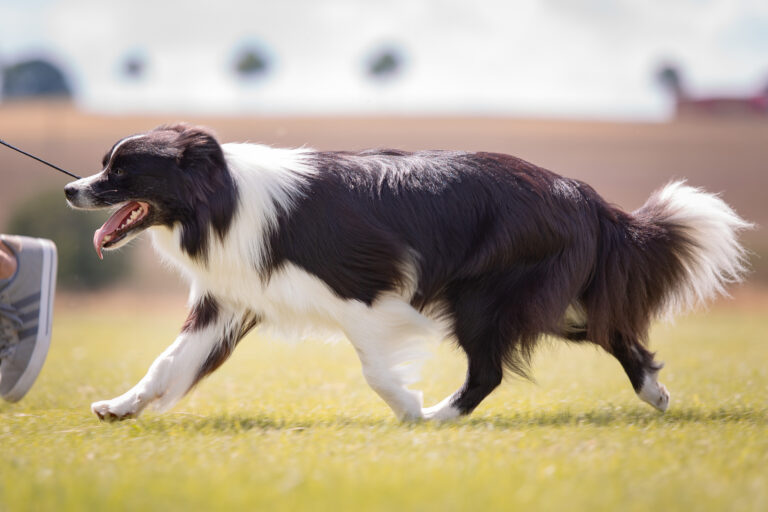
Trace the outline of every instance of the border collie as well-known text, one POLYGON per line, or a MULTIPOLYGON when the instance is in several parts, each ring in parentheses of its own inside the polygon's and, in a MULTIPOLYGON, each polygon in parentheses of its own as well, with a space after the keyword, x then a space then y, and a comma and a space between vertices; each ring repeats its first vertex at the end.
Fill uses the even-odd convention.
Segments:
POLYGON ((535 345, 544 335, 596 344, 618 359, 639 397, 663 412, 669 405, 669 392, 656 379, 661 366, 645 346, 652 319, 684 310, 724 292, 725 284, 742 280, 746 255, 736 236, 749 226, 722 199, 676 181, 655 192, 641 208, 629 214, 606 202, 587 184, 563 177, 510 155, 478 152, 373 150, 358 152, 324 152, 305 149, 277 149, 257 144, 220 144, 207 129, 177 123, 119 140, 104 157, 102 172, 66 185, 65 192, 71 206, 83 209, 118 208, 93 237, 96 253, 121 246, 147 229, 158 252, 190 281, 190 312, 176 341, 157 358, 137 385, 118 398, 94 403, 91 410, 103 421, 136 417, 150 402, 167 409, 227 359, 246 332, 260 324, 318 327, 341 331, 355 347, 367 382, 401 419, 449 419, 472 412, 501 382, 506 370, 525 376, 535 345), (468 370, 464 386, 435 406, 424 408, 421 393, 410 389, 406 362, 413 361, 415 341, 431 335, 453 339, 466 353, 468 370))

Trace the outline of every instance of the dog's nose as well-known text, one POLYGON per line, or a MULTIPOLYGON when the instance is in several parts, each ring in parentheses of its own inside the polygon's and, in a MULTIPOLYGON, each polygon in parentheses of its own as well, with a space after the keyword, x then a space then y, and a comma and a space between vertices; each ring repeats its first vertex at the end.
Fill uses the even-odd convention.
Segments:
POLYGON ((72 201, 77 195, 78 191, 76 187, 74 187, 72 183, 68 184, 64 187, 64 188, 66 199, 72 201))

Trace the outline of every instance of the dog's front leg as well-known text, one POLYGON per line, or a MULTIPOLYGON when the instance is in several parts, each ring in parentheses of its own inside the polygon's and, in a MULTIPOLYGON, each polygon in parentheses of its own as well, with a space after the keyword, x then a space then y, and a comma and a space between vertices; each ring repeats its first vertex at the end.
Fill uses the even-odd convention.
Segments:
POLYGON ((197 301, 176 340, 153 363, 144 377, 131 389, 119 397, 93 403, 91 409, 102 420, 112 421, 136 417, 151 403, 155 402, 161 410, 169 409, 181 398, 202 378, 216 369, 227 359, 240 339, 257 323, 257 317, 252 313, 225 309, 208 294, 197 301))
POLYGON ((91 405, 91 409, 100 419, 109 421, 120 420, 138 416, 146 406, 158 399, 169 406, 182 397, 195 381, 195 376, 207 356, 216 347, 217 337, 208 332, 201 331, 193 334, 181 333, 177 338, 153 363, 144 377, 132 388, 125 393, 115 398, 96 402, 91 405))

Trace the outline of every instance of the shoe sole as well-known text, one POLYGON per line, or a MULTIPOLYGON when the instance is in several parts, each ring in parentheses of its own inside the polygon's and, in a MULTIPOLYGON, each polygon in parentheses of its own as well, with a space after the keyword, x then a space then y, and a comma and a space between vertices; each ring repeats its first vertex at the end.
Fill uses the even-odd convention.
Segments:
POLYGON ((27 366, 18 380, 8 393, 3 396, 6 401, 17 402, 28 392, 37 378, 41 370, 49 349, 52 331, 53 303, 55 292, 57 266, 56 247, 52 242, 42 239, 37 239, 43 247, 43 266, 41 274, 41 299, 47 297, 47 300, 41 300, 38 322, 38 332, 34 348, 27 366))

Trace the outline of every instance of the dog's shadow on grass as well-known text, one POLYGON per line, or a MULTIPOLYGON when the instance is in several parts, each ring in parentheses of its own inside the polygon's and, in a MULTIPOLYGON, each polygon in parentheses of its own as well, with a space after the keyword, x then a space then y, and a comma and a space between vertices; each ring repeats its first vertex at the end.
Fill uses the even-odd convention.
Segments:
POLYGON ((326 428, 341 428, 345 427, 358 428, 383 427, 397 424, 388 418, 382 418, 346 416, 337 416, 317 418, 289 418, 273 416, 267 414, 247 415, 222 413, 209 415, 201 415, 182 413, 169 413, 161 415, 151 415, 144 416, 134 424, 142 430, 151 432, 178 431, 206 433, 232 434, 250 431, 272 431, 299 432, 311 429, 326 428))
POLYGON ((517 431, 535 428, 587 426, 595 427, 673 425, 698 424, 724 424, 739 423, 755 425, 768 425, 768 410, 743 407, 708 409, 691 407, 675 409, 662 414, 641 407, 635 408, 603 408, 587 411, 551 410, 507 414, 479 415, 444 423, 414 422, 399 423, 387 416, 381 417, 346 415, 328 416, 319 418, 279 417, 266 414, 248 415, 221 413, 208 416, 179 413, 147 416, 132 425, 143 432, 185 432, 205 434, 234 434, 252 431, 271 432, 278 431, 296 433, 318 429, 368 428, 441 430, 458 428, 465 429, 493 429, 517 431))
POLYGON ((605 408, 583 411, 559 410, 473 417, 464 420, 465 424, 473 426, 515 430, 539 427, 591 426, 593 427, 665 425, 746 423, 744 424, 764 425, 768 424, 768 410, 743 407, 708 409, 691 407, 674 409, 663 414, 642 406, 635 408, 623 409, 605 408))

